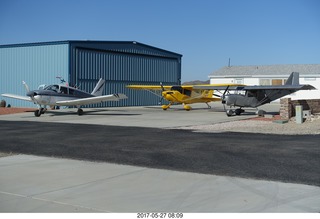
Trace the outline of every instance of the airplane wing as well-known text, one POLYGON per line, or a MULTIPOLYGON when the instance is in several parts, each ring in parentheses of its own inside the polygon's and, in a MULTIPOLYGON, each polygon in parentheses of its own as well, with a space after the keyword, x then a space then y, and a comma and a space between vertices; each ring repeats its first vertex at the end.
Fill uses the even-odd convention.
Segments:
POLYGON ((100 96, 86 98, 82 98, 73 100, 61 101, 56 102, 56 105, 61 106, 70 106, 83 105, 92 104, 109 101, 118 101, 121 99, 125 99, 128 97, 124 94, 118 93, 120 94, 115 94, 100 96))
POLYGON ((277 85, 275 86, 246 86, 242 89, 245 90, 310 90, 317 89, 311 85, 277 85))
MULTIPOLYGON (((224 87, 226 88, 228 86, 244 86, 241 84, 216 84, 212 85, 209 84, 205 85, 177 85, 175 86, 180 86, 184 89, 192 89, 197 90, 195 89, 202 90, 211 90, 211 88, 209 87, 214 86, 224 87)), ((162 90, 162 88, 160 85, 128 85, 127 87, 132 89, 149 90, 162 90)), ((167 85, 162 87, 165 89, 166 90, 170 90, 172 86, 173 85, 167 85)))
POLYGON ((241 84, 216 84, 218 85, 214 84, 215 85, 211 84, 209 84, 211 85, 194 85, 194 89, 205 90, 226 90, 228 87, 228 90, 242 90, 246 87, 248 86, 241 84))
MULTIPOLYGON (((160 85, 127 85, 129 86, 125 86, 128 88, 140 90, 162 90, 162 88, 160 85)), ((167 90, 171 89, 172 86, 165 85, 167 86, 163 86, 164 89, 167 90)))
POLYGON ((33 101, 30 97, 26 96, 22 96, 13 94, 1 94, 2 96, 16 99, 27 101, 33 102, 33 101))
POLYGON ((239 84, 206 84, 204 85, 192 85, 193 89, 196 90, 224 90, 228 87, 229 87, 228 90, 236 90, 243 89, 241 88, 247 85, 239 84))
POLYGON ((228 87, 228 90, 236 90, 240 91, 251 90, 309 90, 316 89, 316 88, 310 85, 279 85, 271 86, 273 85, 267 86, 263 86, 265 85, 259 86, 255 85, 255 86, 236 85, 222 86, 209 85, 207 86, 194 86, 198 89, 202 89, 219 90, 226 90, 228 87))

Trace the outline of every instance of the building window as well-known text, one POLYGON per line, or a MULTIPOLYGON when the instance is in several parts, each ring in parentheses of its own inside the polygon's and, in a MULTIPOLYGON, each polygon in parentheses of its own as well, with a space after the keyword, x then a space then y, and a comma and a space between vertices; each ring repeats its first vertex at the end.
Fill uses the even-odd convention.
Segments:
POLYGON ((304 81, 316 81, 316 78, 304 78, 304 81))
POLYGON ((270 79, 260 79, 260 83, 259 81, 260 85, 271 85, 270 79))
POLYGON ((272 85, 283 85, 283 79, 272 79, 272 85))
POLYGON ((243 78, 235 78, 234 83, 237 84, 243 84, 243 78))

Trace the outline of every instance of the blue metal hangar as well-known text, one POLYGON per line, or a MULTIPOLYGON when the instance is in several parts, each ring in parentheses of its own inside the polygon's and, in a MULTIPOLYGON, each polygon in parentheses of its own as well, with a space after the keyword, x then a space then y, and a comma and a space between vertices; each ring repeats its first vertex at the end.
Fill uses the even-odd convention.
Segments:
MULTIPOLYGON (((89 107, 154 105, 158 104, 160 98, 148 92, 139 92, 126 88, 126 85, 135 84, 155 85, 161 82, 168 85, 181 84, 181 61, 182 55, 158 48, 133 41, 57 41, 55 42, 29 43, 24 44, 4 45, 0 45, 0 93, 9 93, 23 95, 27 92, 22 83, 23 80, 29 85, 30 89, 37 89, 39 85, 61 83, 56 77, 59 76, 63 78, 71 85, 77 85, 81 90, 92 91, 99 78, 104 78, 106 82, 104 94, 123 93, 127 95, 128 99, 117 102, 111 101, 93 105, 89 107)), ((13 106, 24 107, 34 106, 33 103, 1 97, 1 99, 5 99, 7 103, 13 106)))

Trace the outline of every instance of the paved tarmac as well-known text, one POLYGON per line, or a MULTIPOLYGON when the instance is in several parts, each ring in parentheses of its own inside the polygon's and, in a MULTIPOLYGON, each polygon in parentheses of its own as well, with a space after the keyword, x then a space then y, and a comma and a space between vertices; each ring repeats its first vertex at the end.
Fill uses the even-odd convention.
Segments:
MULTIPOLYGON (((252 117, 251 112, 241 117, 226 117, 222 109, 218 107, 209 110, 200 108, 187 112, 175 105, 174 109, 165 112, 156 107, 109 108, 99 111, 89 108, 84 116, 77 116, 74 110, 70 109, 48 113, 37 118, 31 113, 0 116, 0 133, 1 141, 0 152, 12 152, 19 155, 0 157, 0 212, 173 212, 320 212, 319 136, 282 136, 236 133, 195 133, 184 130, 171 130, 175 127, 199 124, 209 124, 252 117)), ((268 105, 269 112, 275 112, 278 105, 268 105)))

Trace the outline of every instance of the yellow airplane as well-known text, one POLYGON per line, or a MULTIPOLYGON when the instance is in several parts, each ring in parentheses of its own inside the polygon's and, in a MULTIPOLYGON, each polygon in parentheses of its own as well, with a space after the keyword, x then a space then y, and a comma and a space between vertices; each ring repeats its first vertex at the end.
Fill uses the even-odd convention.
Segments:
MULTIPOLYGON (((161 90, 161 99, 158 104, 160 104, 163 98, 170 102, 168 105, 162 105, 162 110, 167 110, 173 103, 183 104, 184 109, 188 111, 192 108, 187 104, 200 103, 206 103, 209 109, 211 106, 207 103, 214 101, 221 101, 221 95, 214 94, 214 90, 207 89, 201 88, 203 89, 197 89, 193 87, 198 85, 175 85, 165 86, 160 83, 160 85, 128 85, 127 88, 139 90, 145 90, 149 91, 158 96, 160 96, 159 93, 161 90)), ((236 84, 215 84, 215 86, 236 86, 236 84)), ((210 85, 201 85, 204 86, 213 86, 212 84, 210 85)))

